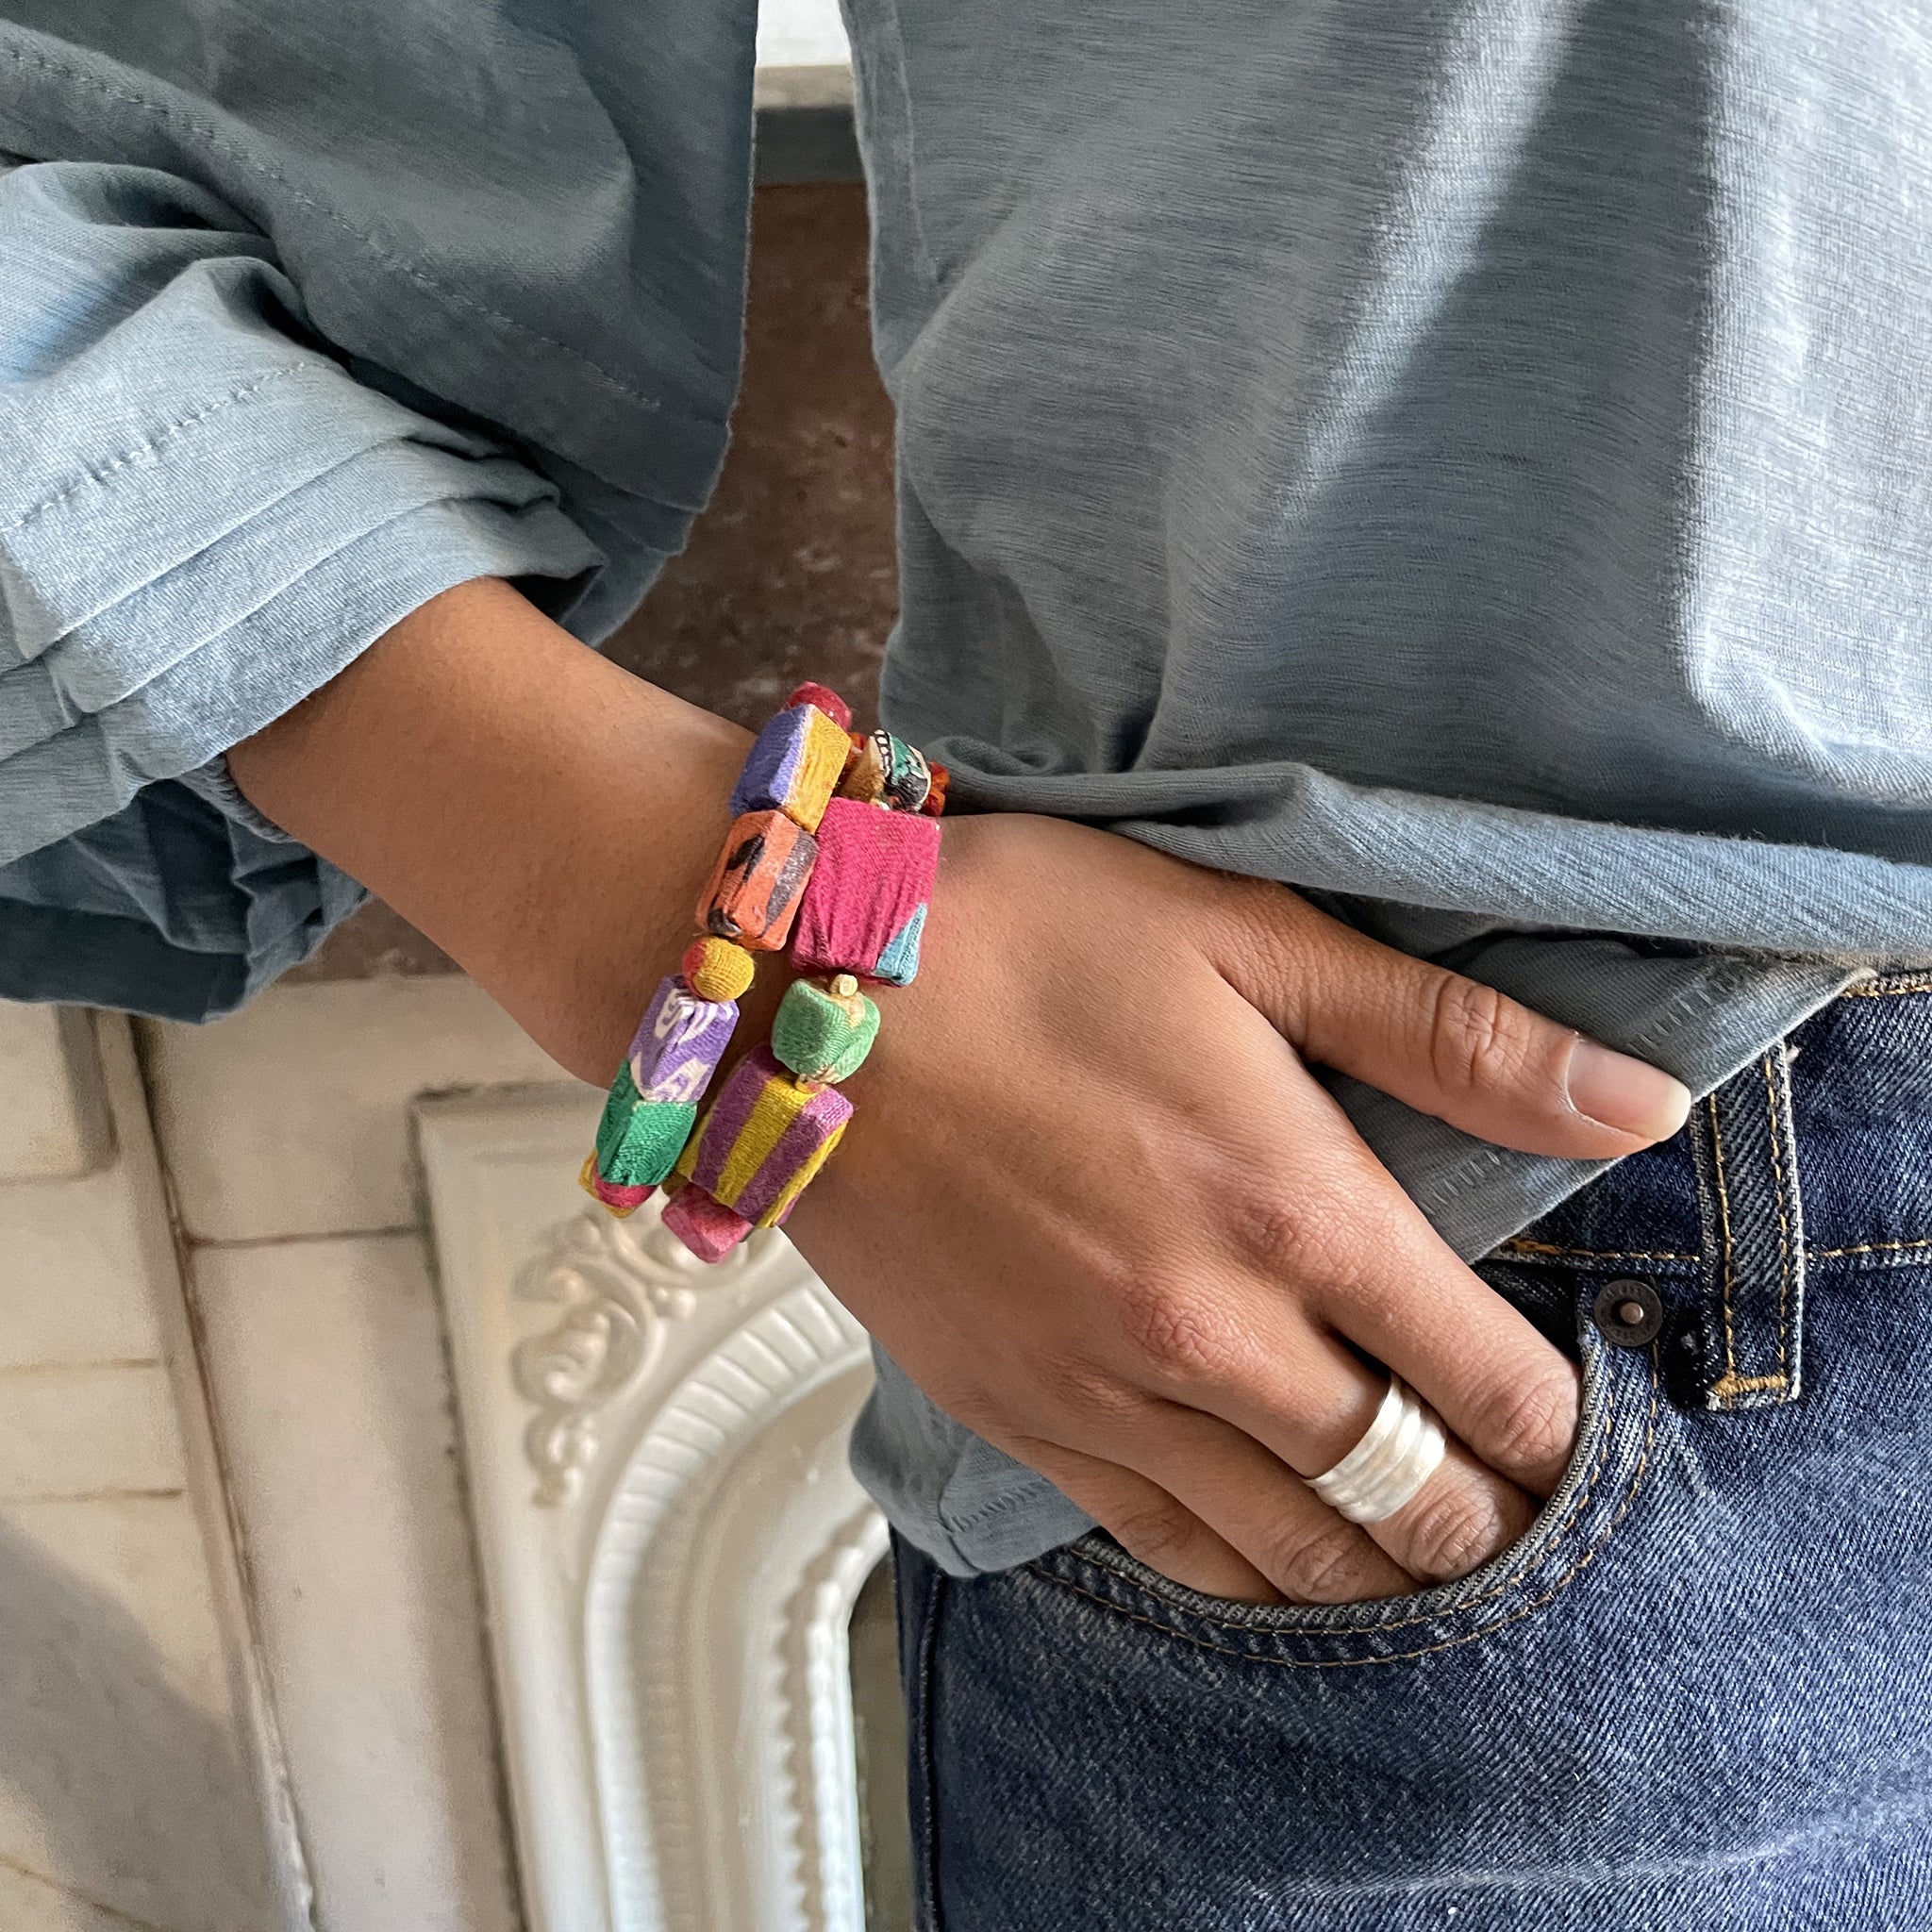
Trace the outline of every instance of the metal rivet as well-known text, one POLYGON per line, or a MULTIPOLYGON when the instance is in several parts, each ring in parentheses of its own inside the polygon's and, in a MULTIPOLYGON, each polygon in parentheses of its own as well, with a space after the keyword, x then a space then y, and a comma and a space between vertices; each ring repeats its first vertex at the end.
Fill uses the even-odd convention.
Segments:
POLYGON ((1665 1312, 1660 1296, 1651 1282, 1631 1278, 1617 1278, 1606 1284, 1596 1295, 1592 1309, 1593 1320, 1604 1337, 1614 1345, 1628 1348, 1645 1347, 1655 1340, 1663 1326, 1665 1312))

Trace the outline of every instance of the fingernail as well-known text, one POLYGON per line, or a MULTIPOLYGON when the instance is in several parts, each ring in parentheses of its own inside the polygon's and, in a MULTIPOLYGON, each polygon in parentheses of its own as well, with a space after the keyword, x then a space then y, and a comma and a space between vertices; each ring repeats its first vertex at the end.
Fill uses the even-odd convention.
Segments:
POLYGON ((1691 1097, 1681 1082, 1658 1069, 1579 1036, 1573 1049, 1567 1074, 1568 1098, 1574 1110, 1600 1124, 1650 1141, 1665 1140, 1685 1123, 1691 1097))

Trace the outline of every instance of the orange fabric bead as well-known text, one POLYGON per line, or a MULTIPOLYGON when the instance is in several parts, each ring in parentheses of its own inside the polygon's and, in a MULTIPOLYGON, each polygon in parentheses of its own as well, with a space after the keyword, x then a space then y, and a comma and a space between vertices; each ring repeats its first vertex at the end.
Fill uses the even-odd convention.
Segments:
POLYGON ((780 951, 788 940, 801 891, 817 858, 816 841, 780 810, 766 810, 744 815, 734 822, 715 869, 699 902, 696 921, 707 932, 761 951, 780 951))

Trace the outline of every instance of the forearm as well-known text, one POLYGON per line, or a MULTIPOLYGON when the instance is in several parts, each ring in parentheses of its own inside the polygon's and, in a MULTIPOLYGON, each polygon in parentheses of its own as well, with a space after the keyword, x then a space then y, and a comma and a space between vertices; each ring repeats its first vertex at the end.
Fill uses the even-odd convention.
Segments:
POLYGON ((726 801, 750 735, 636 678, 579 644, 502 582, 482 578, 425 604, 308 700, 228 754, 236 784, 263 813, 376 892, 443 948, 567 1069, 597 1084, 608 1079, 657 978, 673 969, 691 934, 693 906, 727 827, 726 801))

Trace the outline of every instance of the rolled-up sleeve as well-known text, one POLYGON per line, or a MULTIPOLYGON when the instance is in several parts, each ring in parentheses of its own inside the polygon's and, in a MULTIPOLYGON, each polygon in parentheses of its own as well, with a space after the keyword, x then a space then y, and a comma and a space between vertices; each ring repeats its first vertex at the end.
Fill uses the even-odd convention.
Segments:
POLYGON ((549 608, 563 610, 599 569, 600 555, 540 473, 476 424, 365 366, 348 367, 311 328, 268 242, 209 192, 169 175, 133 166, 44 162, 0 173, 0 997, 75 999, 192 1019, 225 1011, 308 953, 360 896, 351 881, 256 816, 225 779, 219 755, 328 680, 401 617, 442 590, 481 575, 510 577, 549 608))

